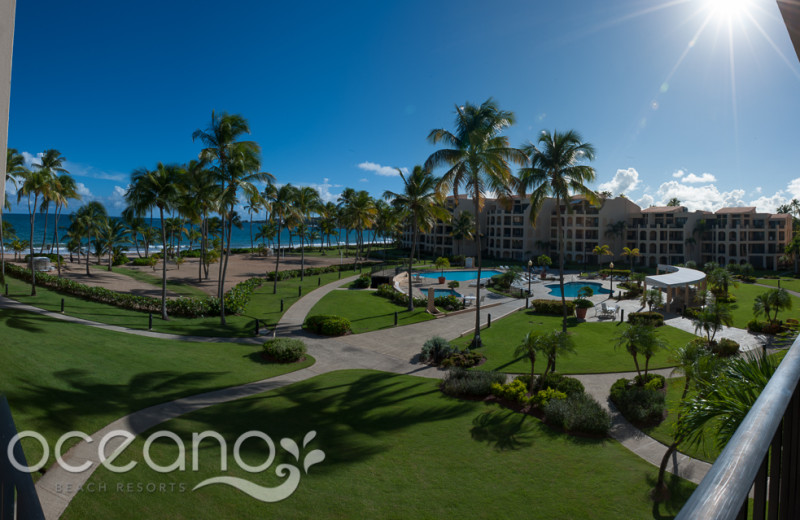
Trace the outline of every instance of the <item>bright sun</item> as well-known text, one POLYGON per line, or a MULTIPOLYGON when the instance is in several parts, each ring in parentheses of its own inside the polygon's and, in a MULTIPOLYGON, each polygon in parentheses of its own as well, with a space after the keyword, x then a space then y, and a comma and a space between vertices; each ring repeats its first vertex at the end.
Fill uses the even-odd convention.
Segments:
POLYGON ((722 16, 731 17, 737 16, 746 12, 752 0, 705 0, 706 5, 713 14, 722 16))

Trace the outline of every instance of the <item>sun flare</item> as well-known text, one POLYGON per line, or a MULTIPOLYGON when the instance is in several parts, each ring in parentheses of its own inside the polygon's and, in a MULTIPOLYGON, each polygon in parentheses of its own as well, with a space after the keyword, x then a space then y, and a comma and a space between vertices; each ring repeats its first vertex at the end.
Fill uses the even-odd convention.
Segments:
POLYGON ((753 0, 704 0, 708 9, 710 10, 713 15, 725 17, 735 17, 747 13, 749 7, 753 0))

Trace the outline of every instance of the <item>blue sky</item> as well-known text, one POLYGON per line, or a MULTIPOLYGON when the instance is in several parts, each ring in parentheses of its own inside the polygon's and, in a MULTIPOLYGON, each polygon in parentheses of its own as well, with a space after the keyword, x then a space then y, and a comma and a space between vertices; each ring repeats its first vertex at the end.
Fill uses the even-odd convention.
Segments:
POLYGON ((104 201, 117 214, 131 170, 164 162, 185 162, 197 156, 201 146, 190 139, 192 131, 206 126, 212 109, 242 114, 251 122, 252 138, 263 146, 263 167, 281 182, 316 186, 326 199, 334 199, 346 185, 375 194, 402 186, 392 169, 420 165, 435 148, 425 140, 432 128, 452 128, 454 105, 466 101, 479 103, 492 96, 518 119, 507 133, 513 146, 536 138, 542 129, 576 129, 596 147, 597 188, 623 193, 646 207, 677 196, 691 209, 717 209, 724 205, 756 205, 763 211, 800 194, 796 124, 800 117, 800 68, 774 0, 726 0, 741 9, 730 13, 716 0, 640 0, 549 2, 512 1, 298 2, 171 2, 17 1, 9 145, 32 156, 48 147, 60 150, 87 197, 104 201))

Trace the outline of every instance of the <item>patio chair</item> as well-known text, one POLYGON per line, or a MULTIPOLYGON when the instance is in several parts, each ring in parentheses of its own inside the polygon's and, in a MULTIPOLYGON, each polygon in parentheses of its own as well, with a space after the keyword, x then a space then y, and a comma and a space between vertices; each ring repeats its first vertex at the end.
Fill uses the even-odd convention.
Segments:
POLYGON ((617 306, 610 306, 603 302, 602 301, 597 312, 600 317, 608 317, 615 318, 618 310, 617 306))

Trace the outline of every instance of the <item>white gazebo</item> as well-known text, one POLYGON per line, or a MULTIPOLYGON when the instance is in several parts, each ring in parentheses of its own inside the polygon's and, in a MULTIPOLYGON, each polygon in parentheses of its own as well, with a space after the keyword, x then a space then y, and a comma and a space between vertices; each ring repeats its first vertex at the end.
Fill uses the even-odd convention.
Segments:
POLYGON ((680 298, 680 293, 683 292, 683 300, 684 308, 689 307, 689 293, 691 285, 698 285, 701 289, 705 289, 706 285, 706 274, 698 270, 667 265, 659 264, 657 270, 657 274, 653 276, 647 276, 645 279, 645 292, 647 289, 648 285, 666 290, 666 299, 665 308, 666 312, 671 312, 671 305, 676 299, 680 298))

